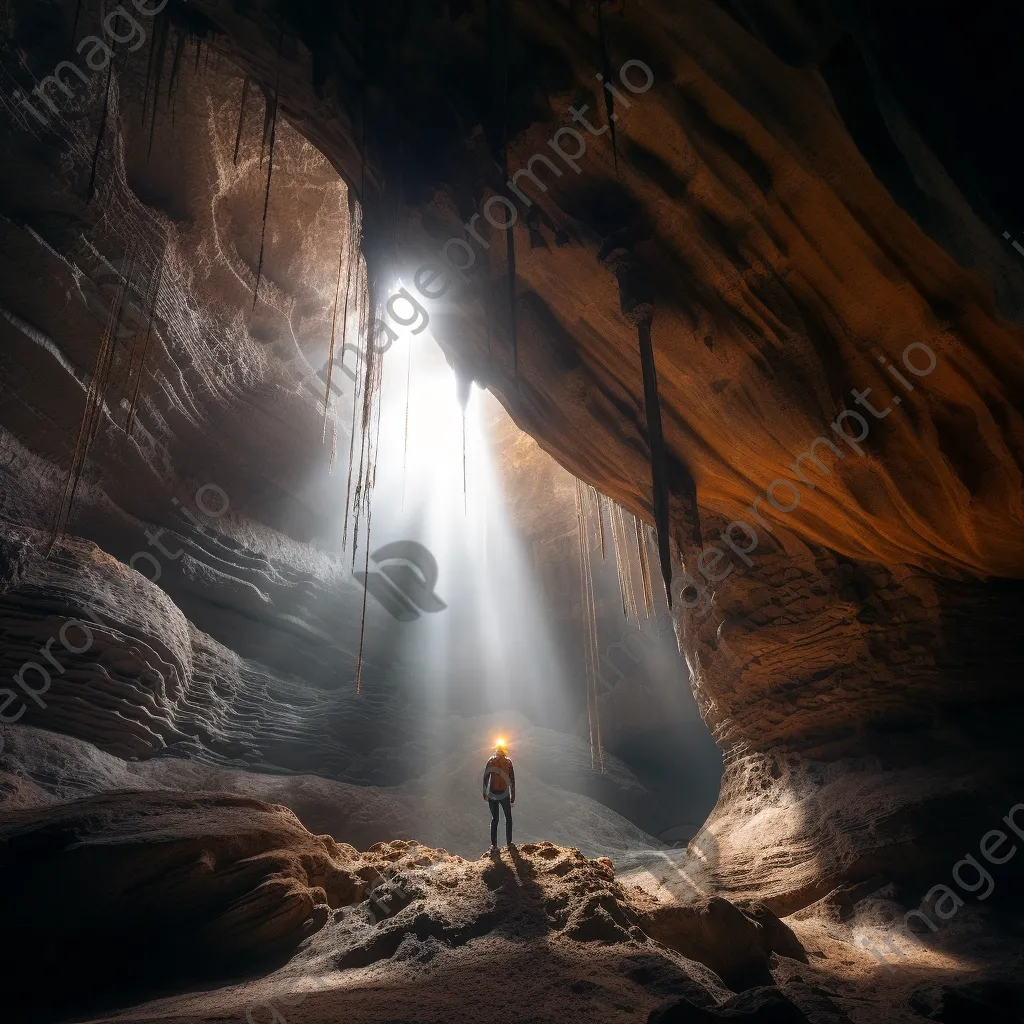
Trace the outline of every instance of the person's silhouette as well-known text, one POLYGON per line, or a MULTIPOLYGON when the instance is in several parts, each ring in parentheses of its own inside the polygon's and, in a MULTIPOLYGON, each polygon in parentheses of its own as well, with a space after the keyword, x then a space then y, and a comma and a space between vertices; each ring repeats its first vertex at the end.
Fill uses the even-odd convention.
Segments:
POLYGON ((491 814, 491 848, 496 849, 499 811, 499 805, 504 812, 506 832, 506 845, 511 847, 513 826, 511 807, 515 801, 515 777, 513 764, 507 753, 507 748, 503 740, 496 744, 493 755, 486 762, 483 778, 483 799, 488 802, 491 814))

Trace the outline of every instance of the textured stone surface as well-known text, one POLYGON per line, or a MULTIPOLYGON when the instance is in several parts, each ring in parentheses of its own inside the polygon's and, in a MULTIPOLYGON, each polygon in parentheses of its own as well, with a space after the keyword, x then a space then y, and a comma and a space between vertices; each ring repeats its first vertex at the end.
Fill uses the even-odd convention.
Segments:
MULTIPOLYGON (((979 82, 957 25, 933 27, 945 59, 924 60, 935 16, 834 4, 627 2, 600 5, 609 69, 640 58, 653 69, 653 88, 617 109, 617 134, 588 139, 578 174, 566 164, 515 229, 515 295, 509 295, 506 237, 487 228, 475 276, 433 312, 434 331, 461 378, 477 380, 559 463, 651 520, 651 462, 636 336, 637 309, 649 311, 662 408, 675 559, 702 583, 697 607, 681 611, 677 627, 701 710, 727 758, 720 804, 678 868, 693 895, 758 899, 780 914, 813 904, 841 885, 892 877, 911 907, 1024 793, 1019 761, 1024 355, 1024 265, 1000 237, 1020 201, 992 180, 998 131, 953 150, 964 107, 943 127, 945 97, 958 88, 980 109, 1013 94, 1012 63, 993 59, 979 82), (701 578, 701 550, 741 516, 758 541, 714 584, 701 578), (829 429, 844 409, 865 416, 859 451, 829 429), (930 350, 936 367, 907 388, 879 360, 919 373, 930 350), (818 436, 834 439, 820 466, 801 458, 818 436), (876 413, 854 403, 869 388, 876 413)), ((345 212, 336 202, 328 241, 282 231, 266 269, 273 302, 244 324, 259 245, 258 131, 246 137, 245 171, 228 164, 239 84, 186 110, 218 145, 184 151, 167 95, 161 102, 155 165, 147 168, 143 66, 117 78, 115 117, 127 118, 123 181, 117 145, 102 151, 99 199, 85 201, 103 83, 97 78, 69 110, 65 142, 11 125, 2 155, 5 516, 14 523, 0 558, 10 669, 77 596, 33 569, 60 486, 98 328, 78 294, 87 286, 61 256, 84 256, 83 231, 108 261, 123 250, 126 232, 176 220, 176 344, 160 339, 136 443, 117 445, 114 408, 83 490, 78 532, 125 559, 124 526, 181 524, 166 498, 188 498, 211 472, 238 508, 218 539, 182 561, 170 601, 124 602, 119 618, 137 637, 104 639, 102 670, 87 673, 81 733, 119 753, 142 755, 194 728, 183 679, 202 675, 204 714, 239 705, 195 634, 252 645, 241 654, 326 674, 333 646, 352 652, 352 615, 325 641, 305 599, 345 589, 313 546, 338 502, 305 489, 301 470, 326 463, 301 331, 313 265, 331 266, 345 212), (238 192, 211 188, 197 164, 207 158, 238 192), (159 169, 181 164, 194 176, 177 178, 159 169)), ((364 205, 370 283, 378 299, 461 228, 504 179, 569 123, 571 103, 608 116, 594 76, 604 64, 594 5, 547 1, 511 7, 464 2, 255 5, 197 0, 188 25, 279 97, 284 117, 339 170, 364 205)), ((73 6, 13 4, 6 19, 39 68, 61 60, 73 6)), ((600 899, 568 926, 597 946, 630 930, 600 899)), ((73 542, 68 580, 107 557, 73 542)), ((54 721, 77 722, 78 705, 54 683, 54 721)), ((979 17, 999 47, 1014 37, 1012 13, 1001 23, 979 17)), ((277 684, 259 669, 254 692, 277 684)), ((127 594, 140 586, 116 569, 127 594)))
POLYGON ((12 981, 14 1001, 30 1000, 38 1007, 66 1001, 79 1008, 98 994, 129 991, 200 975, 213 975, 287 952, 325 922, 330 908, 359 902, 367 886, 358 876, 358 856, 353 848, 307 833, 288 809, 229 794, 134 793, 114 793, 52 808, 8 813, 0 824, 0 859, 5 875, 21 880, 3 903, 4 928, 40 955, 12 981), (45 992, 47 972, 55 962, 65 965, 62 984, 45 992))
POLYGON ((767 945, 757 939, 765 930, 722 899, 701 908, 658 908, 641 889, 626 890, 615 881, 613 863, 542 841, 470 861, 408 841, 380 842, 361 854, 348 845, 306 832, 287 808, 228 794, 142 793, 125 791, 43 809, 8 813, 0 824, 0 866, 22 883, 2 907, 3 927, 43 955, 16 980, 18 999, 31 993, 44 1017, 72 995, 78 1007, 181 980, 213 978, 246 966, 267 964, 326 926, 324 938, 306 946, 299 959, 327 955, 324 974, 417 959, 426 964, 441 951, 457 959, 463 947, 504 942, 559 948, 571 962, 580 944, 619 945, 619 959, 642 954, 672 970, 709 1006, 721 986, 699 963, 716 971, 738 989, 767 974, 767 945), (37 990, 52 962, 75 962, 64 975, 65 988, 43 995, 37 990), (151 936, 143 955, 137 948, 142 929, 151 936))

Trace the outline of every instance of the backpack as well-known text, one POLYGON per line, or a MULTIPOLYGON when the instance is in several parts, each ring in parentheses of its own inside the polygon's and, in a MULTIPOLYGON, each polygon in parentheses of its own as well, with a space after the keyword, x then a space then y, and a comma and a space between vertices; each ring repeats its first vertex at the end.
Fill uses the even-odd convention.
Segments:
POLYGON ((495 754, 488 760, 485 770, 488 774, 488 789, 494 793, 504 793, 508 788, 508 773, 511 767, 510 759, 495 754))

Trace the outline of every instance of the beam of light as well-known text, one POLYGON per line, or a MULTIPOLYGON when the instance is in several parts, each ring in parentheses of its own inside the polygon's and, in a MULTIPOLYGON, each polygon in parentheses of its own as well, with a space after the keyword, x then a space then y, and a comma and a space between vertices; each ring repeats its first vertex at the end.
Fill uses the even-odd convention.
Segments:
MULTIPOLYGON (((373 550, 395 541, 412 540, 428 548, 438 563, 437 595, 448 607, 439 613, 426 613, 410 622, 394 623, 389 634, 393 644, 386 657, 400 660, 413 676, 414 698, 423 702, 432 716, 473 715, 516 710, 535 722, 570 721, 566 676, 539 597, 532 559, 508 518, 493 443, 483 428, 497 403, 488 393, 472 387, 464 415, 458 399, 456 376, 428 332, 401 336, 386 354, 381 401, 381 423, 376 485, 373 497, 373 550)), ((368 615, 387 620, 387 611, 372 601, 368 615)))

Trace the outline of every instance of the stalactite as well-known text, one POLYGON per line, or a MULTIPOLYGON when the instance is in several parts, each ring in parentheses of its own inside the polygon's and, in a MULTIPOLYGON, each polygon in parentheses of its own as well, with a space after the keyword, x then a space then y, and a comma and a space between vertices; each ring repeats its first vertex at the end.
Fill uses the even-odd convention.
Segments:
POLYGON ((251 81, 250 77, 247 73, 244 79, 239 113, 239 117, 234 150, 234 165, 237 166, 239 156, 240 144, 244 126, 246 104, 248 96, 251 81))
POLYGON ((616 235, 611 235, 602 245, 598 255, 599 261, 614 273, 619 287, 620 307, 627 322, 637 328, 648 441, 651 462, 652 502, 662 576, 669 608, 672 604, 671 585, 672 571, 667 453, 663 433, 656 369, 651 334, 654 306, 654 293, 650 277, 644 266, 616 235))
POLYGON ((157 46, 157 37, 159 33, 158 27, 150 35, 150 46, 147 61, 147 73, 144 87, 143 104, 141 116, 141 124, 144 129, 150 94, 150 90, 157 46))
POLYGON ((337 320, 342 274, 345 262, 347 235, 340 245, 339 261, 331 331, 327 380, 326 385, 324 418, 322 444, 326 442, 326 436, 329 413, 330 399, 335 351, 335 341, 337 320))
POLYGON ((472 379, 460 373, 456 373, 457 398, 462 414, 462 454, 464 505, 464 515, 468 512, 467 449, 466 418, 472 383, 472 379))
POLYGON ((613 502, 609 502, 609 518, 612 534, 613 546, 615 551, 616 569, 623 615, 628 620, 629 616, 627 600, 627 591, 625 582, 628 577, 628 567, 624 568, 622 559, 623 551, 619 535, 620 531, 617 518, 618 506, 613 502))
POLYGON ((407 458, 411 388, 412 344, 410 339, 407 349, 407 370, 406 393, 405 421, 404 426, 402 481, 401 509, 404 510, 404 499, 406 486, 407 466, 407 458))
POLYGON ((93 157, 87 193, 87 203, 91 203, 95 190, 95 183, 99 160, 108 116, 114 62, 112 59, 109 65, 102 113, 93 157))
POLYGON ((625 522, 625 514, 621 506, 615 504, 613 519, 613 538, 615 542, 618 571, 623 598, 624 608, 627 619, 633 617, 639 627, 639 610, 635 592, 632 569, 629 558, 629 551, 628 532, 625 522))
POLYGON ((153 102, 147 153, 147 163, 151 156, 155 132, 159 99, 160 84, 162 77, 163 66, 170 32, 169 19, 166 14, 158 22, 156 30, 160 37, 157 49, 157 54, 155 62, 155 76, 153 102))
POLYGON ((589 630, 586 624, 587 609, 586 600, 586 579, 585 570, 586 544, 583 525, 581 483, 577 478, 575 491, 577 524, 577 530, 580 553, 581 605, 581 614, 584 620, 586 630, 584 648, 586 697, 588 722, 588 731, 592 771, 595 766, 594 732, 591 699, 589 651, 590 646, 589 637, 589 630))
POLYGON ((383 363, 378 354, 371 352, 367 359, 367 367, 363 398, 362 439, 359 478, 356 490, 356 517, 354 527, 353 562, 357 546, 360 517, 365 513, 368 545, 372 505, 372 491, 375 485, 377 452, 379 448, 381 375, 383 363))
MULTIPOLYGON (((602 10, 603 0, 597 0, 596 8, 597 14, 598 37, 602 66, 602 74, 600 79, 603 83, 611 80, 611 66, 604 29, 602 10)), ((614 97, 608 89, 603 89, 609 130, 609 136, 613 153, 613 163, 617 177, 618 174, 617 161, 616 119, 614 112, 614 97)))
POLYGON ((261 242, 254 295, 253 308, 255 310, 258 298, 264 255, 267 219, 270 200, 277 121, 280 78, 280 71, 278 75, 273 104, 273 115, 270 140, 270 148, 261 237, 261 242))
POLYGON ((273 118, 273 105, 269 99, 265 101, 264 116, 264 121, 261 139, 260 162, 260 167, 262 168, 270 135, 272 130, 273 118))
POLYGON ((588 620, 590 633, 591 663, 592 668, 591 679, 593 693, 594 719, 596 738, 596 745, 599 762, 599 770, 603 774, 605 770, 601 732, 599 697, 597 684, 599 649, 597 628, 595 591, 593 579, 593 571, 588 544, 586 568, 587 580, 587 590, 589 603, 588 620))
MULTIPOLYGON (((357 355, 354 378, 352 418, 348 462, 346 492, 346 502, 343 523, 343 551, 347 545, 347 538, 350 510, 350 502, 352 491, 352 474, 354 466, 354 449, 356 430, 360 374, 362 359, 362 346, 357 343, 356 348, 357 355)), ((363 338, 363 310, 360 302, 359 311, 359 325, 358 338, 363 338)), ((357 276, 357 289, 359 284, 357 276)))
POLYGON ((576 492, 577 522, 580 548, 581 582, 581 596, 585 641, 584 646, 589 734, 590 738, 592 770, 596 765, 603 774, 605 769, 600 727, 600 715, 597 684, 599 649, 596 621, 596 601, 590 550, 588 523, 589 518, 584 507, 585 492, 582 482, 576 479, 576 492), (595 766, 595 749, 597 754, 597 763, 595 766))
POLYGON ((371 494, 375 481, 376 451, 375 436, 379 437, 380 416, 379 411, 382 359, 381 354, 369 340, 376 336, 373 328, 377 314, 376 310, 370 321, 371 329, 368 340, 362 403, 360 464, 356 492, 353 554, 357 546, 360 517, 365 513, 369 524, 371 494), (374 419, 376 413, 377 432, 374 431, 374 419))
POLYGON ((168 86, 167 102, 171 103, 176 93, 176 89, 180 73, 180 68, 186 42, 186 34, 183 30, 179 29, 176 38, 175 49, 172 61, 171 73, 168 86))
POLYGON ((261 169, 269 138, 273 149, 273 133, 276 128, 277 115, 280 90, 281 68, 284 37, 284 22, 282 18, 280 26, 277 48, 277 73, 274 94, 273 105, 268 99, 265 104, 263 133, 261 142, 260 165, 261 169))
POLYGON ((362 401, 363 415, 360 420, 360 442, 359 459, 354 496, 353 521, 353 540, 352 567, 354 572, 359 533, 359 529, 362 507, 366 458, 367 434, 366 409, 370 387, 369 377, 372 372, 371 366, 372 356, 372 345, 369 345, 365 365, 366 380, 364 382, 362 393, 362 401))
POLYGON ((72 512, 78 488, 89 450, 97 434, 105 405, 105 397, 115 350, 115 322, 122 308, 129 278, 134 270, 135 252, 133 245, 126 256, 127 275, 120 279, 100 341, 86 396, 76 445, 46 552, 46 558, 50 555, 63 537, 72 512))
MULTIPOLYGON (((379 413, 381 370, 381 354, 373 342, 376 336, 375 323, 380 311, 366 309, 366 333, 361 328, 360 336, 367 339, 362 401, 360 459, 355 491, 353 535, 353 571, 355 553, 357 548, 360 518, 364 509, 368 509, 373 481, 373 435, 371 430, 375 408, 379 413)), ((372 297, 374 292, 367 278, 367 293, 372 297)))
POLYGON ((593 486, 588 484, 585 489, 587 500, 588 520, 595 519, 595 533, 600 537, 600 525, 599 520, 600 510, 598 500, 599 496, 597 490, 593 486))
POLYGON ((646 617, 650 618, 653 612, 653 590, 651 584, 650 571, 646 544, 643 535, 643 524, 639 518, 634 517, 634 522, 637 548, 646 617))
POLYGON ((366 501, 368 511, 372 492, 376 487, 380 432, 382 419, 380 410, 383 368, 383 362, 381 358, 379 369, 380 377, 376 383, 375 406, 376 426, 373 444, 372 455, 370 463, 371 469, 369 477, 369 488, 366 495, 366 501))
POLYGON ((590 551, 588 543, 587 548, 586 570, 587 592, 589 606, 587 616, 589 627, 590 641, 591 681, 593 692, 594 720, 596 735, 596 745, 599 762, 599 769, 603 775, 605 769, 601 731, 599 697, 597 685, 599 648, 596 619, 596 600, 590 551))
POLYGON ((75 16, 71 36, 70 51, 72 55, 76 52, 75 47, 77 36, 77 32, 83 7, 83 0, 77 0, 75 16))
POLYGON ((651 458, 653 501, 653 508, 658 540, 659 556, 668 604, 671 609, 672 603, 671 587, 672 565, 670 544, 669 493, 667 474, 667 456, 664 442, 656 370, 651 335, 651 324, 649 316, 638 323, 638 330, 648 435, 651 458))
POLYGON ((365 635, 367 602, 368 589, 365 584, 369 574, 370 540, 370 524, 368 520, 367 528, 366 549, 363 578, 364 582, 363 587, 364 591, 362 604, 360 637, 360 641, 357 661, 356 680, 356 691, 357 695, 361 693, 362 670, 365 635))

